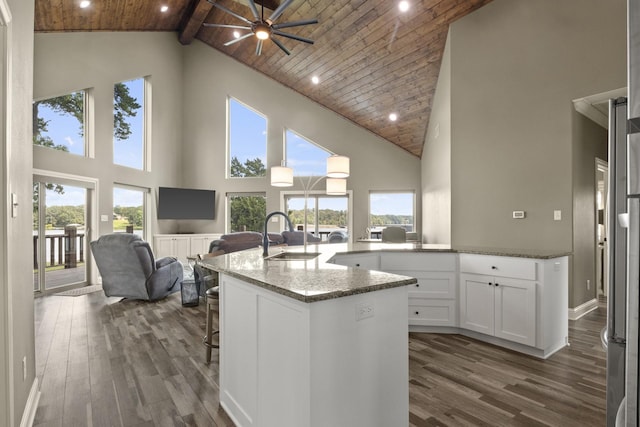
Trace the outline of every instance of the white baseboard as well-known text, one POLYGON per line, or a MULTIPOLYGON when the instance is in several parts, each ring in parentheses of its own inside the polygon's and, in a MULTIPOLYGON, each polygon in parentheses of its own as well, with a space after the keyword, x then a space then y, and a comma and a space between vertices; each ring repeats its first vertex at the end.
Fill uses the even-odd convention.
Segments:
POLYGON ((594 310, 598 308, 598 303, 597 299, 593 299, 586 302, 574 308, 569 308, 568 312, 568 316, 569 320, 576 320, 580 318, 594 310))
POLYGON ((34 421, 38 405, 41 393, 40 392, 38 384, 38 379, 36 376, 32 385, 23 413, 20 425, 20 427, 31 427, 34 421))

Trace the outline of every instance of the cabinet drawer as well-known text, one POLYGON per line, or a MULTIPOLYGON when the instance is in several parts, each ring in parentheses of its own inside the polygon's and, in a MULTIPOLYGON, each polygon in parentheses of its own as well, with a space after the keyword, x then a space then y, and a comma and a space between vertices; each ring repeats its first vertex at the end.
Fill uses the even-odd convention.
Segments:
POLYGON ((396 270, 403 271, 456 271, 456 254, 448 253, 388 253, 381 253, 380 265, 382 271, 396 270))
POLYGON ((379 254, 360 254, 358 255, 338 255, 333 258, 333 263, 350 267, 359 268, 367 270, 379 270, 379 254))
POLYGON ((430 326, 457 326, 457 317, 455 300, 436 300, 434 301, 422 299, 416 299, 410 298, 408 309, 409 325, 430 326))
POLYGON ((457 294, 456 273, 438 272, 402 271, 389 271, 390 273, 406 275, 406 276, 415 277, 419 282, 408 286, 408 292, 410 297, 443 299, 455 299, 457 294))
POLYGON ((531 259, 493 256, 469 254, 460 254, 460 272, 467 273, 489 275, 499 277, 506 277, 530 280, 536 280, 536 261, 531 259))

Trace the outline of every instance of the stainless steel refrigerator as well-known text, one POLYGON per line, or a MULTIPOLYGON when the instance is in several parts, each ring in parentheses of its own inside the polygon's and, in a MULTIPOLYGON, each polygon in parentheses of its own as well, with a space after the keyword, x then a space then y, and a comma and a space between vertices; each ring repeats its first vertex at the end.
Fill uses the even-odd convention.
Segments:
POLYGON ((606 338, 607 344, 607 426, 638 426, 638 332, 640 301, 639 285, 640 281, 640 0, 628 0, 628 99, 613 100, 610 104, 609 195, 609 231, 610 267, 606 338))

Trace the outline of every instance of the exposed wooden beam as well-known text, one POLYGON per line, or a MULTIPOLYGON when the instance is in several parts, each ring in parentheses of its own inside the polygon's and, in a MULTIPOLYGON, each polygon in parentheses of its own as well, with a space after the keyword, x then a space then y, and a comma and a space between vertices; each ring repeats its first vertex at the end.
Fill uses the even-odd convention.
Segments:
POLYGON ((213 7, 207 0, 198 0, 187 22, 184 26, 179 36, 179 40, 181 44, 186 45, 190 44, 193 40, 195 36, 213 7))

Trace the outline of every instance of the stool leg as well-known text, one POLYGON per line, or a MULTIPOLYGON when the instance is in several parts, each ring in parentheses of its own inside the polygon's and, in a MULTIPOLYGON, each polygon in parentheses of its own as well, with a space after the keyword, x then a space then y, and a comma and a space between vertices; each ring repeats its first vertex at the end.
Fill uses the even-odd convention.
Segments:
POLYGON ((212 330, 213 316, 213 312, 210 301, 207 301, 206 327, 205 343, 206 349, 206 363, 209 364, 211 360, 212 346, 211 348, 212 330))

